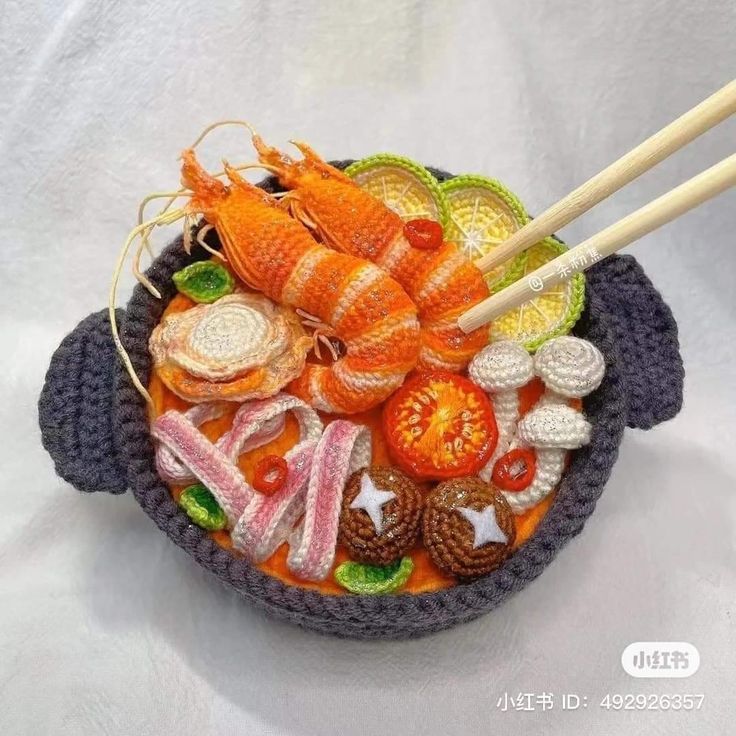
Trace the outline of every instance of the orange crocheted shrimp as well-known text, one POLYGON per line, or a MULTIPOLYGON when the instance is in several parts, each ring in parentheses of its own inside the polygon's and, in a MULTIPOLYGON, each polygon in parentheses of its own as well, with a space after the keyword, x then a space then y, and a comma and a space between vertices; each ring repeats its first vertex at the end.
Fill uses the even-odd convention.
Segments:
POLYGON ((404 236, 402 219, 380 201, 361 189, 346 175, 323 160, 305 143, 294 143, 305 158, 298 161, 266 145, 257 134, 253 139, 260 161, 276 171, 282 185, 292 190, 287 197, 292 214, 314 229, 325 243, 336 250, 372 261, 385 270, 402 285, 417 306, 421 329, 420 368, 460 371, 487 342, 487 329, 480 329, 466 335, 456 325, 457 318, 470 307, 486 298, 489 292, 481 273, 453 243, 444 243, 435 251, 412 247, 404 236))
POLYGON ((400 386, 405 376, 417 363, 420 345, 416 307, 401 286, 382 269, 358 257, 333 251, 318 243, 304 226, 281 209, 270 195, 246 181, 232 167, 226 167, 229 186, 206 172, 196 160, 192 149, 183 152, 182 184, 193 193, 185 209, 190 214, 201 214, 216 230, 231 270, 247 284, 279 303, 302 309, 322 320, 345 345, 346 355, 330 365, 308 364, 300 376, 287 389, 324 412, 355 413, 376 406, 400 386))

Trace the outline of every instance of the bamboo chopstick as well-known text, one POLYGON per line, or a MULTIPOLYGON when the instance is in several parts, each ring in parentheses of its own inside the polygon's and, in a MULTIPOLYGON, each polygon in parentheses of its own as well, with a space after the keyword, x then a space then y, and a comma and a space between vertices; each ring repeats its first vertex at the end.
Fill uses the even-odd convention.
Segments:
POLYGON ((736 112, 736 80, 735 79, 587 181, 518 231, 497 248, 475 262, 483 274, 568 224, 600 202, 684 146, 736 112))
POLYGON ((458 325, 465 333, 470 332, 569 278, 572 274, 586 269, 602 258, 613 253, 729 188, 736 185, 736 153, 658 198, 544 265, 522 279, 466 311, 458 320, 458 325))

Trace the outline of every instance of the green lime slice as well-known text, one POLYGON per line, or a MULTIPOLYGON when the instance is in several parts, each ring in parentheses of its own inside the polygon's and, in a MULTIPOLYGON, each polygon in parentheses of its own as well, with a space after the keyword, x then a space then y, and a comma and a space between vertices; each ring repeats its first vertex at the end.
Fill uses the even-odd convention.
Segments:
MULTIPOLYGON (((456 242, 471 260, 475 260, 489 253, 530 220, 529 216, 519 199, 501 183, 496 180, 476 175, 462 175, 443 182, 440 186, 448 202, 450 220, 445 232, 446 240, 456 242)), ((486 281, 491 291, 497 291, 520 277, 527 258, 526 252, 498 265, 486 275, 486 281)))
POLYGON ((363 189, 382 201, 404 220, 424 218, 435 220, 445 227, 448 221, 448 211, 446 202, 437 180, 426 168, 408 158, 391 154, 377 154, 355 162, 346 168, 345 172, 363 189))
POLYGON ((217 531, 225 528, 227 521, 226 515, 211 492, 202 484, 195 484, 184 489, 178 501, 179 505, 194 523, 203 528, 210 531, 217 531))
POLYGON ((334 576, 338 583, 352 593, 367 595, 378 595, 391 593, 396 591, 405 584, 413 571, 414 565, 411 557, 405 557, 386 566, 376 566, 350 561, 342 563, 335 571, 334 576))
POLYGON ((221 265, 212 261, 200 261, 191 264, 183 269, 173 274, 173 281, 178 291, 199 303, 211 303, 232 292, 234 288, 234 279, 228 270, 221 265))
MULTIPOLYGON (((582 273, 578 273, 538 296, 495 319, 490 328, 490 338, 492 342, 507 339, 518 341, 529 351, 533 352, 549 339, 569 333, 579 318, 584 306, 585 296, 585 278, 582 273)), ((528 257, 519 278, 524 277, 567 250, 567 247, 552 237, 548 237, 527 250, 528 257)))

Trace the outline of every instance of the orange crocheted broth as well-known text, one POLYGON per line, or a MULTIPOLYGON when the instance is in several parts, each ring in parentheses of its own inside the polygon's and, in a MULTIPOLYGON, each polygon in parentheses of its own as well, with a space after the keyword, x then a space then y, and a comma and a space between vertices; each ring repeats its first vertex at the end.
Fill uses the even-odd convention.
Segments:
MULTIPOLYGON (((415 569, 402 591, 413 593, 431 592, 452 586, 456 582, 434 565, 425 549, 418 543, 411 553, 415 569)), ((335 583, 332 572, 322 581, 305 581, 293 575, 286 565, 288 547, 284 542, 270 559, 258 565, 260 569, 288 584, 316 590, 323 593, 340 595, 348 592, 335 583)), ((271 454, 282 455, 298 441, 298 424, 290 414, 286 419, 284 432, 277 438, 265 445, 241 455, 238 464, 248 482, 252 482, 254 469, 260 459, 271 454)), ((373 438, 372 460, 374 464, 390 464, 387 448, 381 429, 381 406, 370 411, 351 415, 350 420, 369 427, 373 438)), ((154 371, 149 386, 149 392, 153 400, 155 417, 169 410, 184 411, 192 406, 168 389, 154 371)), ((553 502, 556 493, 552 493, 536 506, 516 518, 516 548, 529 539, 553 502)), ((201 426, 200 431, 213 442, 229 429, 238 405, 234 403, 224 415, 201 426)), ((537 379, 520 390, 521 413, 525 413, 537 402, 543 391, 543 385, 537 379)), ((194 302, 182 295, 177 295, 170 303, 164 315, 181 312, 194 306, 194 302)), ((228 531, 212 532, 211 537, 224 548, 232 550, 231 540, 228 531)), ((338 545, 333 569, 348 559, 347 551, 338 545)), ((172 495, 177 501, 184 486, 171 486, 172 495)), ((324 422, 328 423, 338 417, 332 415, 320 415, 324 422)))

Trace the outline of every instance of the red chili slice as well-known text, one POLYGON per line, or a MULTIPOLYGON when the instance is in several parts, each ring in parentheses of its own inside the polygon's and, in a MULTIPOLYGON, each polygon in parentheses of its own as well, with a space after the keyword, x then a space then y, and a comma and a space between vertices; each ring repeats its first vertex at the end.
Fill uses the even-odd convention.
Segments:
POLYGON ((281 489, 286 481, 288 470, 287 463, 284 458, 274 455, 267 455, 256 464, 253 482, 253 488, 257 491, 269 495, 281 489))
POLYGON ((536 472, 536 456, 533 450, 526 448, 515 448, 506 453, 497 460, 493 468, 492 479, 493 484, 505 491, 518 492, 527 488, 533 480, 536 472))
POLYGON ((421 218, 412 220, 406 222, 403 228, 404 236, 412 247, 423 250, 434 250, 440 247, 443 241, 443 230, 441 225, 433 220, 421 218))
POLYGON ((440 480, 476 474, 486 463, 496 446, 498 435, 493 408, 485 392, 466 378, 444 371, 432 371, 414 376, 395 392, 385 405, 383 417, 384 433, 393 461, 409 475, 419 480, 440 480))

